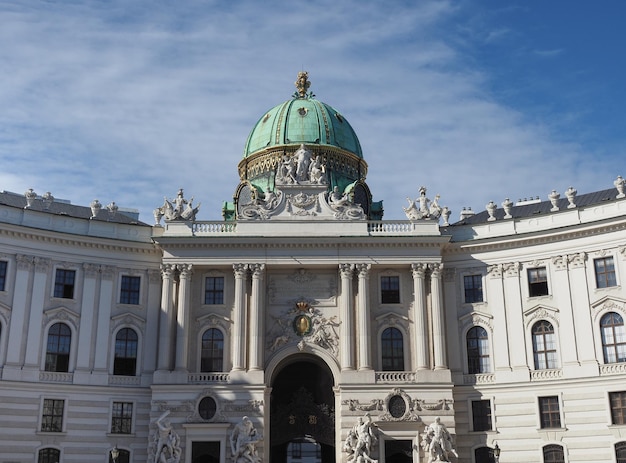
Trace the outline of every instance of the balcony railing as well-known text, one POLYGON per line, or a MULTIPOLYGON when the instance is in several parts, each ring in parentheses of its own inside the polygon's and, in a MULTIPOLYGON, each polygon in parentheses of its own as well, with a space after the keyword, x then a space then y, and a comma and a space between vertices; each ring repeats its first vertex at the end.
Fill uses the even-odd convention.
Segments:
POLYGON ((192 373, 188 374, 188 383, 191 384, 220 383, 226 383, 230 381, 229 373, 217 372, 211 372, 207 373, 192 373))
POLYGON ((415 372, 376 372, 375 377, 376 383, 411 383, 415 382, 416 376, 415 372))

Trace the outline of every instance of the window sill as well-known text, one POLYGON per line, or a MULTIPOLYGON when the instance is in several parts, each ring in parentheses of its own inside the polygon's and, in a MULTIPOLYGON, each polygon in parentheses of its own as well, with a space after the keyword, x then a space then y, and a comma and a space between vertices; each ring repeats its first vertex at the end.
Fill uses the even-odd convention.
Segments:
POLYGON ((37 430, 36 435, 45 436, 66 436, 68 432, 64 431, 38 431, 37 430))
POLYGON ((115 437, 120 438, 125 437, 132 438, 136 437, 135 433, 112 433, 110 432, 105 435, 108 437, 115 437))

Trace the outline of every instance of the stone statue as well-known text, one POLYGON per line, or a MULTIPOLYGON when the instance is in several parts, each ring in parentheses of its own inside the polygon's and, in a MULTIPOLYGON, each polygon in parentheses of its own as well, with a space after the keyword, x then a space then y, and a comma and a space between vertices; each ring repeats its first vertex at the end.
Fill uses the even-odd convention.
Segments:
POLYGON ((180 445, 180 439, 177 433, 173 431, 171 424, 166 418, 171 411, 167 410, 157 419, 155 423, 158 429, 156 440, 156 453, 154 459, 154 463, 179 463, 182 452, 180 445))
POLYGON ((409 220, 431 219, 438 220, 440 217, 444 209, 439 204, 440 195, 438 193, 432 203, 426 195, 426 188, 422 185, 419 190, 420 196, 414 200, 407 198, 410 207, 403 208, 406 215, 409 220))
POLYGON ((295 152, 294 157, 296 160, 297 165, 296 172, 296 180, 300 182, 309 180, 309 167, 311 163, 312 156, 312 152, 306 148, 304 144, 301 144, 299 149, 295 152))
POLYGON ((318 184, 327 184, 326 178, 324 174, 324 167, 321 162, 321 155, 317 155, 312 161, 309 168, 309 179, 311 183, 318 184))
POLYGON ((426 452, 429 458, 427 463, 440 462, 450 462, 449 458, 452 455, 458 458, 458 455, 453 448, 452 441, 452 437, 445 425, 441 422, 440 417, 436 417, 434 422, 426 427, 422 439, 422 447, 426 452))
POLYGON ((247 416, 244 416, 240 422, 236 425, 231 434, 230 439, 231 450, 233 457, 233 461, 236 463, 260 463, 261 459, 258 455, 256 447, 261 438, 251 421, 247 416))
POLYGON ((200 205, 193 207, 193 196, 190 200, 184 199, 183 189, 181 188, 178 192, 176 197, 170 201, 167 197, 164 197, 164 203, 161 207, 157 208, 153 211, 156 226, 160 226, 160 220, 164 217, 166 221, 183 220, 185 221, 194 220, 199 209, 200 205))
POLYGON ((277 168, 276 177, 276 184, 292 184, 297 183, 296 178, 296 170, 295 155, 292 159, 288 154, 284 154, 280 163, 277 168))
POLYGON ((347 461, 354 461, 354 463, 362 463, 366 462, 373 463, 377 463, 377 460, 371 458, 371 452, 372 446, 376 444, 377 440, 374 431, 374 426, 371 421, 371 417, 368 412, 364 417, 359 417, 355 425, 350 431, 343 446, 343 450, 349 454, 347 461))

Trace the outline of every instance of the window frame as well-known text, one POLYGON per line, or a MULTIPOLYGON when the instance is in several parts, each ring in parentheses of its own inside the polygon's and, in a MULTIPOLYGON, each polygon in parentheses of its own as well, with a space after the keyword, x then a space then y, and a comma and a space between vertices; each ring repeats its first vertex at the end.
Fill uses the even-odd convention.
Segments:
POLYGON ((62 453, 61 449, 47 445, 47 446, 41 448, 37 450, 37 463, 56 463, 62 461, 62 453), (44 459, 40 453, 44 451, 52 451, 56 452, 56 455, 46 455, 44 459))
POLYGON ((548 267, 546 266, 527 267, 526 271, 528 291, 529 298, 544 297, 550 295, 550 288, 548 274, 548 267), (541 275, 542 271, 546 275, 541 275), (536 277, 533 275, 537 273, 536 277))
POLYGON ((614 443, 613 450, 614 448, 614 454, 616 463, 626 463, 626 441, 622 441, 614 443))
POLYGON ((542 446, 541 450, 542 462, 545 463, 557 463, 563 462, 563 463, 567 462, 566 457, 565 447, 558 443, 547 443, 542 446), (560 450, 562 458, 559 462, 555 462, 554 460, 546 460, 546 451, 557 451, 557 447, 560 450))
MULTIPOLYGON (((199 365, 198 372, 215 373, 221 373, 225 371, 226 361, 226 335, 223 330, 214 326, 210 326, 205 328, 200 331, 199 356, 199 365), (222 335, 222 339, 221 340, 222 344, 221 351, 222 351, 221 360, 221 369, 217 370, 204 370, 203 365, 204 356, 203 358, 204 344, 204 336, 209 330, 214 330, 222 335)), ((212 362, 218 357, 216 356, 214 357, 206 357, 208 359, 210 358, 212 362)), ((213 343, 214 341, 212 338, 211 340, 213 343)), ((211 349, 212 352, 215 349, 211 349)))
POLYGON ((7 289, 7 285, 9 273, 9 263, 8 261, 4 259, 0 259, 0 292, 5 292, 7 289))
POLYGON ((600 332, 599 340, 604 364, 613 364, 626 362, 626 323, 622 314, 614 310, 609 310, 599 316, 598 325, 600 332), (613 322, 611 324, 603 325, 603 321, 607 316, 618 317, 621 319, 621 324, 613 322), (611 337, 613 341, 610 343, 606 342, 605 333, 605 326, 610 327, 611 331, 611 337), (611 354, 615 361, 608 361, 612 359, 607 356, 610 348, 612 350, 611 354), (616 333, 616 327, 622 327, 621 333, 616 333), (624 342, 617 342, 620 336, 624 337, 624 342), (620 357, 620 349, 623 353, 623 357, 620 357))
POLYGON ((618 286, 617 277, 617 268, 614 256, 610 255, 610 256, 599 257, 593 259, 593 266, 596 289, 604 289, 618 286), (607 261, 610 260, 610 266, 613 269, 607 270, 607 261), (598 263, 603 262, 603 268, 599 269, 598 263), (612 280, 610 279, 612 274, 612 280))
MULTIPOLYGON (((380 365, 381 371, 405 371, 407 363, 406 360, 406 350, 405 341, 406 337, 404 331, 397 326, 384 326, 380 331, 378 338, 380 350, 380 365), (401 369, 385 369, 385 359, 390 357, 394 366, 398 360, 398 356, 394 355, 385 357, 385 353, 383 334, 388 331, 394 330, 397 331, 400 337, 400 347, 401 351, 399 356, 401 363, 401 369)), ((399 340, 391 338, 392 345, 392 351, 395 353, 397 347, 395 343, 399 340)))
POLYGON ((129 377, 134 376, 139 376, 140 345, 141 344, 140 331, 136 327, 130 326, 120 326, 113 334, 113 349, 111 374, 115 376, 125 376, 129 377), (117 336, 125 329, 133 331, 136 337, 135 360, 134 372, 132 375, 121 373, 116 373, 116 361, 118 358, 123 359, 128 359, 133 357, 118 357, 117 352, 118 352, 117 345, 117 336))
POLYGON ((119 282, 119 304, 128 305, 141 305, 142 295, 142 279, 140 275, 121 274, 119 282), (134 282, 137 282, 135 289, 134 282), (126 280, 129 284, 124 284, 126 280), (131 287, 125 287, 129 285, 131 287))
MULTIPOLYGON (((479 324, 469 327, 465 333, 464 339, 465 341, 464 345, 465 349, 465 367, 467 374, 473 375, 480 374, 487 374, 492 373, 492 359, 490 331, 483 326, 479 324), (474 360, 474 356, 470 359, 470 351, 468 343, 468 336, 471 332, 478 328, 482 329, 486 333, 487 345, 487 355, 481 355, 480 347, 477 348, 479 352, 479 363, 479 370, 483 369, 482 368, 482 363, 480 360, 485 358, 488 359, 488 366, 487 371, 473 371, 470 367, 471 360, 474 360)), ((482 338, 476 338, 480 340, 482 338)))
MULTIPOLYGON (((73 333, 70 324, 60 321, 54 321, 46 328, 46 338, 44 360, 43 371, 50 372, 67 373, 71 371, 72 351, 72 343, 73 333), (54 335, 60 337, 69 338, 67 353, 51 352, 49 350, 51 331, 53 327, 57 326, 57 325, 65 327, 69 331, 68 335, 64 334, 54 335), (60 356, 66 359, 66 369, 59 369, 58 366, 60 356), (55 356, 56 361, 54 362, 55 368, 49 367, 49 356, 53 355, 55 356)), ((56 344, 61 344, 60 339, 56 344)))
POLYGON ((626 390, 621 391, 610 391, 607 393, 609 414, 610 418, 610 422, 612 426, 626 426, 626 390), (619 399, 615 401, 621 402, 619 407, 615 407, 614 404, 614 399, 619 399))
POLYGON ((135 426, 136 403, 134 401, 124 400, 112 400, 110 408, 110 413, 109 434, 114 435, 130 435, 134 434, 135 426), (115 431, 114 428, 117 420, 121 423, 120 428, 123 428, 125 422, 128 426, 128 432, 119 431, 115 431), (121 416, 116 416, 115 412, 117 403, 122 405, 121 416), (130 417, 124 416, 125 407, 129 405, 130 407, 130 417))
POLYGON ((541 430, 557 430, 564 429, 561 395, 550 395, 546 396, 537 396, 538 428, 541 430), (543 407, 549 399, 551 401, 550 406, 551 407, 556 403, 558 410, 550 408, 546 409, 543 407), (548 426, 554 422, 554 418, 557 414, 558 411, 558 426, 548 426), (549 417, 547 421, 545 416, 549 417), (553 402, 555 398, 556 402, 553 402))
POLYGON ((213 273, 204 275, 203 286, 203 295, 204 293, 203 305, 208 306, 221 306, 225 305, 226 297, 226 279, 224 275, 216 273, 213 273), (215 282, 216 280, 221 279, 221 291, 219 288, 215 288, 215 284, 214 283, 210 289, 209 285, 209 279, 211 279, 215 282), (210 301, 208 296, 211 295, 215 298, 215 296, 221 294, 221 302, 212 302, 210 301))
POLYGON ((479 273, 471 273, 462 275, 463 281, 463 295, 465 304, 471 304, 484 303, 485 301, 484 286, 484 275, 479 273), (471 287, 467 286, 468 279, 471 279, 471 287), (478 288, 475 286, 475 282, 478 280, 480 284, 478 288), (473 295, 471 298, 468 298, 468 294, 473 295), (479 293, 479 298, 474 298, 478 295, 479 293))
POLYGON ((530 330, 530 348, 532 349, 533 367, 535 371, 544 370, 552 370, 560 368, 559 349, 559 340, 557 334, 557 330, 552 320, 540 319, 531 325, 530 330), (552 332, 535 333, 535 329, 538 325, 547 323, 552 327, 552 332), (537 349, 536 339, 541 339, 543 347, 542 351, 537 349), (547 337, 549 334, 552 338, 551 342, 554 346, 554 350, 547 347, 550 343, 550 338, 547 337), (545 367, 542 367, 540 362, 537 361, 542 359, 545 363, 545 367), (553 357, 549 356, 553 353, 553 357))
POLYGON ((388 274, 383 274, 379 275, 378 284, 379 284, 380 304, 383 305, 393 305, 402 303, 401 290, 402 288, 400 274, 394 274, 390 273, 388 274), (388 289, 385 288, 389 282, 390 284, 393 278, 397 280, 397 289, 392 288, 388 289))
POLYGON ((67 398, 55 396, 41 396, 39 419, 38 432, 43 433, 50 433, 55 434, 64 433, 66 429, 66 425, 67 405, 67 398), (53 421, 55 417, 60 417, 61 422, 60 430, 57 431, 48 429, 44 429, 44 425, 46 421, 48 421, 43 418, 50 416, 53 421), (62 410, 60 415, 57 414, 47 415, 44 414, 47 401, 53 401, 52 407, 54 408, 55 403, 59 402, 62 403, 62 410))
POLYGON ((76 300, 76 295, 78 276, 78 272, 76 269, 61 267, 56 267, 54 274, 54 282, 52 286, 52 297, 57 299, 72 300, 76 300), (72 274, 72 281, 70 284, 67 280, 67 276, 72 274), (66 296, 66 292, 69 292, 69 288, 71 288, 71 297, 66 296), (59 278, 59 274, 64 274, 63 278, 59 278))
POLYGON ((471 423, 470 421, 471 428, 471 432, 482 433, 495 431, 494 407, 493 398, 486 397, 476 397, 468 399, 469 403, 468 409, 469 409, 471 413, 471 423), (483 404, 488 403, 488 414, 484 415, 488 418, 488 428, 482 429, 477 429, 477 417, 482 419, 482 415, 477 415, 474 405, 475 403, 479 403, 483 404))

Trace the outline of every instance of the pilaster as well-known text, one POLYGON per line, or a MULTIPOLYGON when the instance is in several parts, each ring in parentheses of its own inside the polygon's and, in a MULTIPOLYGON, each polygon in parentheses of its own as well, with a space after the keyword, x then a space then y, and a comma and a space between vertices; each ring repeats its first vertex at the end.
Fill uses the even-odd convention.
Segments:
POLYGON ((425 280, 426 264, 420 263, 413 263, 411 267, 413 279, 413 317, 415 321, 415 332, 414 336, 415 342, 415 352, 414 369, 419 370, 425 370, 429 369, 428 352, 428 329, 426 320, 425 287, 425 280))
POLYGON ((358 316, 359 330, 358 334, 359 344, 359 370, 372 370, 371 355, 370 311, 369 302, 369 276, 371 264, 356 264, 356 269, 358 273, 358 316))
POLYGON ((341 292, 340 307, 341 325, 340 348, 342 370, 355 370, 354 351, 354 330, 353 307, 353 264, 339 264, 341 280, 341 292))

